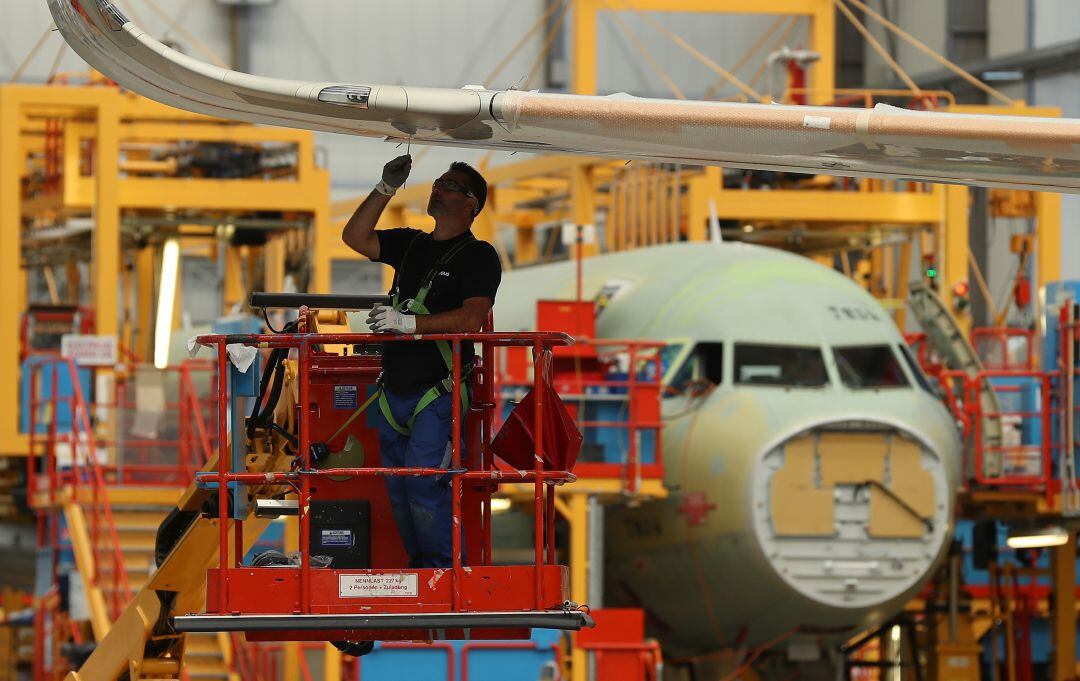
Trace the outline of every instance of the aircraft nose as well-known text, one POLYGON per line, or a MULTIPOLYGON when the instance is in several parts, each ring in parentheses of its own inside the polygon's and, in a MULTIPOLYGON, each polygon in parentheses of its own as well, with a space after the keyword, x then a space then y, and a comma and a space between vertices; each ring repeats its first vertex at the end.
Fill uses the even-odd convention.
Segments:
POLYGON ((773 568, 796 589, 816 600, 839 606, 873 606, 901 595, 927 574, 941 552, 949 530, 951 497, 946 461, 934 447, 911 431, 886 424, 859 422, 822 423, 794 435, 767 451, 760 460, 753 491, 756 535, 773 568))

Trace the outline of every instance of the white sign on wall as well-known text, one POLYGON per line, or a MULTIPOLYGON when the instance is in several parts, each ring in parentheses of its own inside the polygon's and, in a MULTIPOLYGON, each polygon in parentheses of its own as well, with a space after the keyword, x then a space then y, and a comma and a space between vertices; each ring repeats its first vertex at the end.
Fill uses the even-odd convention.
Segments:
POLYGON ((117 340, 115 336, 70 334, 64 334, 61 340, 61 353, 64 358, 72 358, 79 366, 114 366, 117 362, 117 340))

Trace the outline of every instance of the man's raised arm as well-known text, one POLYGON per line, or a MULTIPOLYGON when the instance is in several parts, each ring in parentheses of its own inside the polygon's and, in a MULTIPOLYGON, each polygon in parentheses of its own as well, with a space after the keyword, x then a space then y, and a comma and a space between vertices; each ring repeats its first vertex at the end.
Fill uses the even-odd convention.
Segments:
POLYGON ((410 155, 404 155, 396 158, 386 164, 383 169, 382 180, 361 204, 347 222, 342 233, 342 241, 353 250, 373 260, 378 258, 380 254, 379 240, 375 232, 375 227, 383 211, 398 188, 403 185, 411 170, 412 159, 410 155))

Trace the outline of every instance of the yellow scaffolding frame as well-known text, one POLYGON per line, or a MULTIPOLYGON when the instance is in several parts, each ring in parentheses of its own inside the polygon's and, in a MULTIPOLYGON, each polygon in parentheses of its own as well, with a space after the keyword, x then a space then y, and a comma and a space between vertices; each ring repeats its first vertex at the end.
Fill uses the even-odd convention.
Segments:
MULTIPOLYGON (((329 174, 314 163, 314 138, 311 132, 252 126, 176 110, 112 87, 0 85, 0 272, 12 285, 0 287, 0 314, 9 332, 0 336, 0 372, 10 377, 19 376, 19 321, 27 300, 25 277, 19 274, 25 223, 38 218, 90 214, 93 219, 90 285, 98 335, 118 336, 123 332, 118 296, 121 280, 121 215, 123 211, 198 210, 221 213, 270 210, 310 215, 315 251, 329 239, 329 174), (296 145, 296 175, 285 180, 140 177, 120 155, 121 143, 146 143, 165 141, 280 143, 296 145), (24 200, 22 186, 29 154, 41 152, 45 119, 62 119, 63 160, 61 189, 24 200), (80 170, 80 149, 89 139, 94 145, 94 168, 87 176, 80 170)), ((0 455, 26 455, 29 440, 18 432, 19 393, 18 380, 0 381, 0 455)), ((154 278, 154 250, 146 248, 135 255, 134 286, 148 294, 139 296, 135 312, 143 343, 147 340, 154 278)), ((280 261, 285 253, 280 243, 271 250, 280 261)), ((281 263, 275 263, 268 275, 281 276, 281 263)), ((328 282, 313 281, 316 290, 328 289, 328 282)))

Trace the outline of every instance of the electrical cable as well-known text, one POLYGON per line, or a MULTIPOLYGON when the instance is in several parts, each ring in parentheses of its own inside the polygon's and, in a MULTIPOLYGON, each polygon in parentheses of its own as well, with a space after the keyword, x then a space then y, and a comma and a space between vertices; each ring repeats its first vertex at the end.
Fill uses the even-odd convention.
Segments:
POLYGON ((798 632, 798 627, 794 627, 785 633, 770 641, 757 647, 753 651, 740 666, 722 678, 721 681, 734 681, 743 675, 763 653, 789 638, 793 635, 798 632))
MULTIPOLYGON (((692 561, 702 594, 704 604, 715 636, 720 647, 724 646, 726 640, 713 607, 712 594, 698 555, 695 541, 687 534, 686 545, 692 561)), ((688 465, 692 435, 702 410, 697 408, 692 415, 688 425, 682 454, 680 487, 679 492, 685 500, 686 488, 689 476, 688 465)), ((714 385, 701 395, 702 402, 710 396, 717 386, 714 385)))

